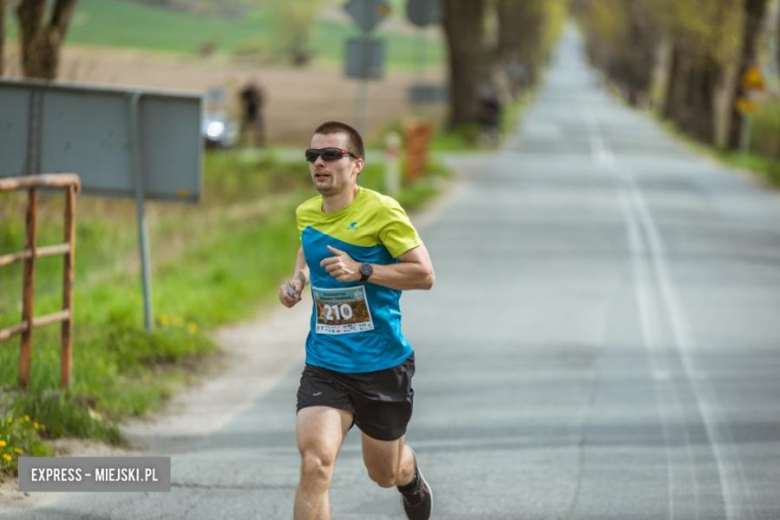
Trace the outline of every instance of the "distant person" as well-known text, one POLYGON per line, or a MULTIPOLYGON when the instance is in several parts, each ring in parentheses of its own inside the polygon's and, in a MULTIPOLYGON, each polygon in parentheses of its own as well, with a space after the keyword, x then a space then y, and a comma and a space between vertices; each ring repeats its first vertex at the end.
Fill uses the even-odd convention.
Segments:
POLYGON ((241 131, 243 143, 250 146, 259 146, 264 147, 266 144, 265 128, 263 114, 263 108, 265 100, 264 91, 255 80, 250 80, 240 93, 240 97, 242 106, 242 122, 241 131))
POLYGON ((478 114, 477 118, 482 132, 482 136, 485 141, 492 146, 498 145, 500 130, 502 105, 494 88, 485 86, 480 91, 478 102, 478 114))
POLYGON ((504 68, 505 74, 509 81, 511 94, 513 99, 517 99, 519 92, 524 88, 529 87, 529 77, 527 69, 519 60, 515 59, 506 64, 504 68))
POLYGON ((397 487, 408 520, 429 520, 433 501, 430 488, 419 468, 416 455, 404 441, 413 406, 412 378, 415 372, 414 350, 401 332, 400 291, 432 288, 435 274, 426 248, 401 205, 393 199, 357 185, 365 163, 364 145, 358 132, 342 122, 325 122, 316 129, 305 155, 315 189, 321 194, 299 205, 296 215, 301 241, 292 279, 279 288, 279 299, 286 308, 297 304, 306 285, 310 282, 313 302, 309 334, 306 343, 306 359, 297 394, 296 438, 301 457, 301 473, 294 506, 294 520, 330 520, 329 490, 337 456, 347 433, 355 424, 362 432, 362 458, 371 479, 384 488, 397 487))

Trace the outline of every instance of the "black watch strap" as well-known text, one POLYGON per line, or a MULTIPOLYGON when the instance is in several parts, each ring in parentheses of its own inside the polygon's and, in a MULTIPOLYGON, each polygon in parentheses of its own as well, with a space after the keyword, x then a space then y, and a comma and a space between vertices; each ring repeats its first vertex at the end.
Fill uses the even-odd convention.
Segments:
POLYGON ((368 263, 362 263, 360 267, 360 271, 361 275, 360 282, 366 282, 373 273, 373 267, 368 263))

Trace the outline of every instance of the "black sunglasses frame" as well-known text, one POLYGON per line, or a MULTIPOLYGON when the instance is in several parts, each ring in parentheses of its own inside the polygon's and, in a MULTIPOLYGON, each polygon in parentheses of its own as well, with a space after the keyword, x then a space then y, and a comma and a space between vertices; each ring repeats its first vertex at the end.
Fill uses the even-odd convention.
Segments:
POLYGON ((350 151, 339 148, 333 147, 327 147, 320 149, 315 149, 311 148, 306 150, 305 153, 306 160, 313 163, 320 157, 327 162, 337 161, 346 155, 356 158, 358 157, 350 151))

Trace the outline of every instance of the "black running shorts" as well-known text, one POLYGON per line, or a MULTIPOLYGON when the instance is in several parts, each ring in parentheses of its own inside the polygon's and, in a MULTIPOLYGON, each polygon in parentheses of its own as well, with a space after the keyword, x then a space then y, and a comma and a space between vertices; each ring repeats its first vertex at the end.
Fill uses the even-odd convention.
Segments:
POLYGON ((346 410, 354 414, 354 423, 367 435, 375 439, 388 441, 397 439, 404 435, 412 414, 414 393, 411 382, 415 371, 414 353, 401 364, 385 370, 363 373, 341 373, 307 364, 303 370, 297 395, 297 410, 313 406, 325 406, 346 410))

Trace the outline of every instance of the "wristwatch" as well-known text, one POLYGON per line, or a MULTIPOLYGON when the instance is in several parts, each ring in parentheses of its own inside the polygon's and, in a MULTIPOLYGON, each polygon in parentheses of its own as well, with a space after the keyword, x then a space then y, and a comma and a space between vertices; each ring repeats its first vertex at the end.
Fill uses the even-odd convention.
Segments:
POLYGON ((366 282, 373 273, 373 268, 371 264, 367 263, 362 263, 360 267, 360 272, 361 276, 360 281, 362 283, 366 282))

